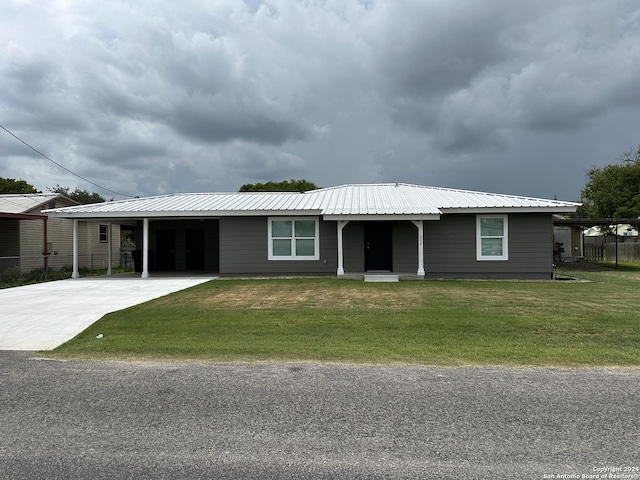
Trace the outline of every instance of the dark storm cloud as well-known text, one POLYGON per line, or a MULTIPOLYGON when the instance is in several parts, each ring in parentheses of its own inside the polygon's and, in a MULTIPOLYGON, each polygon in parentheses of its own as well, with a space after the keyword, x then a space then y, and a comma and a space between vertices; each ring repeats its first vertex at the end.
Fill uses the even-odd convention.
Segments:
MULTIPOLYGON (((635 127, 640 110, 640 9, 633 0, 506 1, 454 2, 446 0, 327 0, 315 2, 292 0, 187 0, 180 2, 44 2, 6 0, 0 20, 0 122, 72 170, 93 179, 107 179, 113 188, 142 195, 189 190, 228 190, 248 182, 304 177, 326 186, 349 182, 401 181, 537 195, 574 197, 584 183, 584 169, 607 162, 640 142, 635 127)), ((26 177, 38 186, 75 184, 77 180, 49 164, 43 168, 19 148, 1 149, 0 177, 26 177)))
POLYGON ((248 176, 250 180, 257 181, 264 178, 277 178, 288 179, 288 176, 297 176, 303 174, 303 163, 300 158, 293 155, 270 151, 260 151, 250 150, 246 154, 237 156, 237 160, 229 164, 229 169, 248 176), (252 173, 247 175, 247 171, 252 173))
POLYGON ((472 79, 483 72, 488 65, 494 65, 508 58, 514 46, 510 41, 510 25, 521 20, 532 10, 524 4, 515 4, 498 1, 468 2, 428 2, 408 1, 403 7, 387 4, 388 15, 385 19, 384 35, 375 40, 379 73, 389 82, 390 86, 400 97, 435 98, 459 88, 467 87, 472 79))
POLYGON ((195 101, 190 105, 181 105, 174 109, 168 120, 169 125, 184 136, 210 143, 217 143, 240 139, 250 142, 273 144, 281 144, 288 140, 303 140, 309 137, 309 133, 293 119, 276 112, 261 112, 257 108, 231 101, 225 99, 219 103, 213 102, 203 105, 195 101))
MULTIPOLYGON (((606 116, 610 119, 623 110, 638 109, 640 89, 635 87, 640 78, 640 51, 638 47, 638 7, 631 2, 600 3, 596 2, 565 2, 561 3, 497 2, 476 2, 469 8, 450 2, 430 2, 430 7, 409 2, 410 8, 391 9, 389 30, 396 33, 396 37, 383 36, 376 44, 381 47, 376 58, 391 120, 397 125, 422 135, 424 141, 411 141, 418 150, 405 152, 392 164, 382 164, 381 173, 388 176, 406 171, 420 171, 415 164, 423 164, 422 171, 441 179, 458 179, 457 184, 466 182, 464 169, 451 167, 465 163, 470 176, 483 184, 489 183, 471 172, 479 163, 491 171, 509 172, 514 175, 528 167, 519 148, 544 145, 563 133, 568 143, 563 150, 557 150, 554 165, 556 171, 566 171, 575 185, 583 183, 584 157, 572 154, 572 135, 594 128, 606 116)), ((543 185, 555 180, 534 171, 526 175, 532 185, 543 185)), ((607 129, 600 129, 592 140, 606 141, 607 129)))

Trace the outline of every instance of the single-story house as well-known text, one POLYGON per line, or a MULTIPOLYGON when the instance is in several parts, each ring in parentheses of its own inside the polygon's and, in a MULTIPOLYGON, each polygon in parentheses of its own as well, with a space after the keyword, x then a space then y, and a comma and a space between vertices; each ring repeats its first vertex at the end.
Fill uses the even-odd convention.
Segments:
POLYGON ((397 275, 424 278, 500 278, 549 279, 553 274, 553 214, 574 211, 580 204, 562 201, 396 183, 386 184, 352 184, 299 193, 289 192, 182 193, 47 210, 51 216, 73 220, 75 227, 80 219, 120 224, 136 221, 141 275, 147 277, 150 271, 206 271, 229 275, 279 275, 296 274, 359 275, 369 272, 391 272, 397 275))
MULTIPOLYGON (((73 251, 73 224, 72 220, 41 212, 45 209, 57 209, 72 206, 78 206, 77 202, 61 194, 53 193, 40 193, 38 194, 0 194, 0 271, 15 268, 23 272, 41 268, 59 268, 72 265, 73 251)), ((108 256, 107 247, 111 245, 113 255, 111 264, 116 267, 119 261, 120 232, 117 226, 111 230, 111 242, 108 238, 108 225, 104 222, 83 220, 77 227, 78 240, 77 249, 80 268, 107 268, 108 256)))

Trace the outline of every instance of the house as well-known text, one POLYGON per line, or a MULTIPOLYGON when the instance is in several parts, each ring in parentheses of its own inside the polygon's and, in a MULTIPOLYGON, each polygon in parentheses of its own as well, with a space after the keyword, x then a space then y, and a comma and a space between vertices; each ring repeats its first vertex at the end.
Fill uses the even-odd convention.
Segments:
POLYGON ((137 245, 140 252, 142 277, 147 277, 150 271, 206 271, 230 275, 279 275, 292 274, 361 275, 368 272, 391 272, 397 275, 423 278, 496 278, 550 279, 553 272, 553 247, 552 214, 575 211, 579 204, 561 201, 405 184, 352 184, 301 193, 293 192, 183 193, 55 209, 46 212, 57 218, 73 219, 75 227, 83 219, 113 224, 136 222, 137 245))
MULTIPOLYGON (((43 209, 55 209, 79 205, 77 202, 61 194, 52 193, 40 194, 0 194, 0 271, 16 268, 23 272, 41 268, 59 268, 72 265, 73 249, 73 220, 42 213, 43 209)), ((79 268, 107 268, 108 256, 108 228, 105 223, 93 222, 85 220, 80 223, 77 230, 78 240, 79 268)), ((116 266, 119 261, 120 232, 117 226, 112 232, 111 245, 116 258, 112 258, 112 265, 116 266)))

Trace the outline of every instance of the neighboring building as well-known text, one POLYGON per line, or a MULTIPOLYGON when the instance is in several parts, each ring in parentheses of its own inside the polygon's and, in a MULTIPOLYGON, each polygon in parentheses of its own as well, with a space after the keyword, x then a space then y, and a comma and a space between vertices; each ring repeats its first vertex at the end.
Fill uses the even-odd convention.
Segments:
POLYGON ((568 262, 584 260, 595 261, 625 261, 637 263, 640 259, 640 243, 638 243, 638 226, 640 222, 640 218, 565 218, 559 215, 554 215, 553 219, 554 227, 554 261, 559 262, 568 262))
POLYGON ((614 224, 602 226, 596 225, 585 229, 583 233, 585 237, 602 237, 609 236, 613 237, 616 233, 618 237, 626 238, 633 237, 638 237, 638 230, 632 225, 628 223, 622 224, 614 224))
POLYGON ((584 259, 584 247, 583 228, 579 225, 570 225, 556 224, 560 221, 566 220, 561 215, 553 215, 554 223, 553 231, 554 235, 554 262, 558 263, 565 262, 574 262, 584 259))
POLYGON ((547 279, 553 276, 553 238, 552 217, 554 213, 573 212, 580 204, 553 200, 403 184, 370 184, 366 185, 347 185, 305 192, 258 192, 177 194, 55 209, 47 213, 57 218, 76 219, 117 223, 136 222, 142 276, 147 277, 150 271, 207 271, 230 275, 281 275, 292 274, 361 275, 368 272, 392 272, 398 276, 437 278, 502 278, 547 279))
MULTIPOLYGON (((61 194, 51 193, 49 194, 0 194, 0 271, 12 268, 18 268, 24 272, 40 268, 59 268, 72 265, 73 241, 73 220, 55 217, 41 213, 45 209, 60 208, 79 205, 77 202, 61 194)), ((81 221, 78 226, 78 237, 79 267, 92 269, 107 268, 108 260, 108 223, 81 221)), ((120 230, 117 225, 112 231, 112 266, 117 266, 119 261, 120 230)))

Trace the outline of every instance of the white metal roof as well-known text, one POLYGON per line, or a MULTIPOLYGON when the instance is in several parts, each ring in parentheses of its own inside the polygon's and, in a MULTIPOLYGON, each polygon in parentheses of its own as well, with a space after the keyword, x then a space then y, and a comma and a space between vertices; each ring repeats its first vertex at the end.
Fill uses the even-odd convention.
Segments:
POLYGON ((575 203, 509 195, 392 183, 388 184, 353 184, 321 189, 302 193, 292 192, 183 193, 53 209, 52 213, 58 216, 72 218, 107 217, 119 218, 206 216, 257 215, 299 215, 312 214, 334 219, 370 216, 415 219, 436 219, 443 213, 475 212, 536 211, 563 212, 574 211, 579 204, 575 203))
POLYGON ((49 202, 61 196, 59 193, 51 193, 47 194, 41 193, 36 194, 0 194, 0 212, 4 213, 19 214, 32 213, 40 213, 40 209, 46 207, 49 202))

